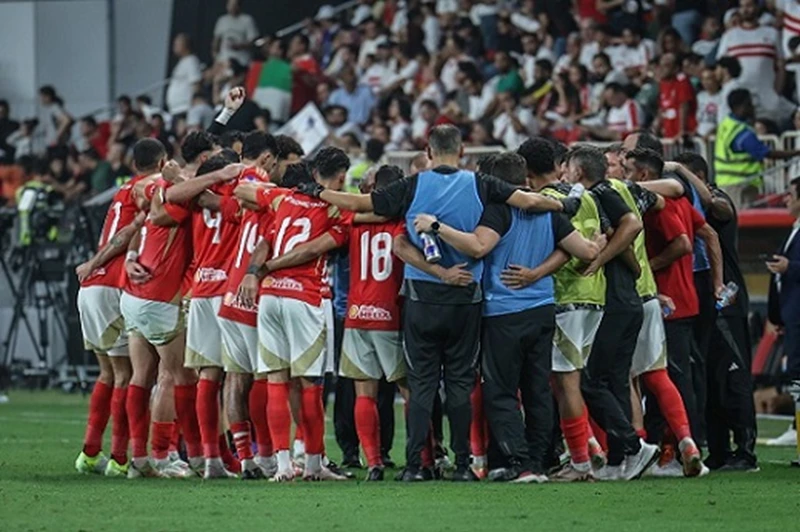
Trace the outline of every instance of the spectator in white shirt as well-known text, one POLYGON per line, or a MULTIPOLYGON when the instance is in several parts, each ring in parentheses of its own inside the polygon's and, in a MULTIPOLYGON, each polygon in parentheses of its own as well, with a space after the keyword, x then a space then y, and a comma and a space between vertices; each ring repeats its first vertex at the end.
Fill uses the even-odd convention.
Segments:
POLYGON ((552 52, 547 48, 541 45, 541 42, 537 34, 531 33, 524 33, 521 38, 523 53, 520 60, 521 68, 521 74, 526 87, 531 86, 534 82, 534 71, 536 62, 541 59, 547 59, 552 63, 556 61, 552 52))
POLYGON ((388 115, 390 127, 390 140, 386 147, 387 150, 401 150, 413 148, 412 140, 411 136, 412 132, 411 125, 411 104, 405 97, 393 97, 389 104, 388 111, 388 115))
POLYGON ((721 86, 720 98, 717 115, 717 124, 721 123, 724 118, 728 116, 731 112, 727 102, 728 96, 732 91, 741 87, 738 79, 741 74, 741 65, 738 59, 734 57, 726 56, 719 59, 716 65, 716 77, 721 86))
POLYGON ((250 15, 241 12, 240 0, 227 0, 227 13, 217 20, 214 30, 214 37, 212 47, 212 52, 216 62, 224 61, 232 58, 247 66, 250 61, 250 49, 254 40, 258 37, 258 30, 254 20, 250 15))
POLYGON ((606 87, 603 95, 608 109, 603 126, 588 126, 583 129, 592 137, 600 140, 615 141, 623 140, 628 134, 643 127, 642 112, 637 102, 629 97, 622 86, 617 83, 609 83, 606 87))
POLYGON ((573 32, 567 37, 566 48, 566 53, 560 57, 558 59, 555 63, 554 70, 555 74, 567 73, 571 65, 579 62, 582 49, 582 41, 579 33, 573 32))
POLYGON ((359 67, 363 69, 367 68, 367 58, 368 56, 377 54, 379 45, 387 41, 387 37, 380 33, 380 29, 376 20, 370 17, 363 22, 364 39, 361 43, 358 60, 359 67))
POLYGON ((714 69, 707 67, 702 70, 701 77, 701 82, 704 90, 698 93, 697 98, 697 134, 703 137, 707 137, 714 133, 718 124, 718 114, 722 96, 720 83, 715 73, 714 69))
POLYGON ((473 59, 468 56, 465 52, 465 44, 462 38, 457 35, 451 35, 445 42, 444 46, 439 55, 439 59, 444 61, 439 74, 441 82, 446 93, 454 91, 459 88, 456 77, 459 69, 459 63, 464 61, 473 62, 473 59))
POLYGON ((699 39, 691 45, 692 51, 704 58, 713 52, 719 42, 721 26, 719 20, 713 16, 705 17, 701 30, 699 39))
POLYGON ((514 94, 507 92, 498 93, 499 113, 493 121, 493 136, 503 143, 508 150, 515 150, 529 137, 537 134, 539 129, 537 121, 530 109, 519 106, 519 100, 514 94))
POLYGON ((421 10, 424 16, 422 27, 425 35, 424 41, 424 45, 430 54, 436 54, 439 50, 441 35, 441 31, 438 19, 435 11, 430 3, 422 3, 421 10))
POLYGON ((391 44, 387 41, 382 41, 378 46, 375 53, 367 56, 363 64, 365 68, 361 78, 361 83, 369 86, 376 95, 389 85, 392 82, 394 75, 389 65, 389 61, 391 52, 391 44))
POLYGON ((199 87, 199 83, 202 79, 202 71, 200 61, 192 52, 190 39, 187 34, 181 33, 176 36, 173 43, 173 53, 178 59, 172 72, 166 95, 166 102, 168 110, 172 115, 186 113, 191 105, 192 97, 199 87))
POLYGON ((53 86, 44 86, 39 89, 40 102, 42 107, 42 121, 44 130, 46 146, 49 148, 67 144, 70 139, 71 130, 74 123, 73 117, 65 111, 63 101, 57 94, 53 86))
POLYGON ((596 55, 600 53, 606 53, 613 64, 615 56, 616 47, 612 46, 610 32, 607 27, 598 25, 594 20, 587 19, 581 22, 581 35, 583 43, 579 60, 590 72, 594 72, 593 67, 593 60, 596 55))

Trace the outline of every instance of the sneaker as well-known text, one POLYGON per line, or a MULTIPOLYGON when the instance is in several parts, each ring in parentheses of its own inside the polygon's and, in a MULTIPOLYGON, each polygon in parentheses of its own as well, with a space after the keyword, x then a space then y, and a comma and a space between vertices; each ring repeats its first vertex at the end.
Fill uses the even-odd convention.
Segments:
POLYGON ((127 476, 128 479, 147 478, 163 478, 163 476, 159 470, 153 465, 149 458, 143 458, 141 463, 137 463, 137 459, 130 460, 127 476))
POLYGON ((267 478, 261 468, 257 466, 252 467, 246 467, 243 462, 242 469, 240 478, 243 480, 263 480, 267 478))
POLYGON ((456 469, 449 458, 446 454, 440 457, 435 460, 435 467, 438 469, 443 471, 456 469))
POLYGON ((104 474, 109 459, 101 452, 92 458, 82 451, 77 458, 75 462, 75 467, 78 472, 82 474, 104 474))
POLYGON ((456 482, 477 482, 480 480, 470 468, 465 466, 458 466, 453 473, 450 478, 451 481, 456 482))
POLYGON ((646 471, 645 475, 662 478, 667 477, 675 478, 676 477, 684 477, 684 470, 678 460, 673 457, 670 461, 663 464, 661 460, 646 471))
POLYGON ((732 457, 726 464, 719 469, 720 472, 732 472, 736 471, 741 472, 750 472, 752 473, 761 471, 757 464, 752 462, 752 461, 742 457, 732 457))
POLYGON ((374 466, 370 467, 365 481, 384 481, 384 466, 374 466))
POLYGON ((507 475, 509 468, 502 467, 500 468, 496 468, 489 471, 487 476, 488 480, 493 481, 501 481, 505 480, 505 476, 507 475))
POLYGON ((345 481, 349 479, 342 475, 337 474, 327 467, 322 467, 321 469, 315 472, 306 472, 303 476, 303 481, 345 481))
POLYGON ((591 465, 594 470, 601 470, 607 463, 607 456, 601 445, 597 441, 595 438, 591 438, 588 445, 591 465))
POLYGON ((220 458, 214 458, 212 459, 207 459, 203 476, 203 480, 226 479, 237 478, 238 476, 227 469, 220 458))
POLYGON ((422 482, 432 480, 432 476, 428 479, 424 473, 423 475, 423 469, 416 468, 412 466, 406 466, 397 476, 395 480, 408 483, 413 482, 422 482))
POLYGON ((626 480, 632 480, 640 478, 644 472, 654 464, 658 459, 660 454, 660 450, 658 446, 646 443, 645 441, 640 439, 640 451, 634 455, 629 455, 625 457, 623 464, 623 478, 626 480))
POLYGON ((205 470, 205 457, 189 457, 188 460, 189 467, 191 468, 198 477, 203 477, 205 470))
POLYGON ((536 473, 524 468, 520 465, 515 464, 510 467, 502 469, 503 473, 496 472, 492 480, 498 482, 506 482, 518 484, 523 484, 536 483, 540 484, 549 481, 546 475, 540 473, 536 473))
POLYGON ((382 464, 383 462, 385 468, 391 469, 395 469, 396 468, 396 464, 391 458, 388 453, 383 453, 382 456, 382 464))
POLYGON ((129 465, 129 461, 121 465, 114 458, 109 459, 105 469, 104 474, 107 477, 126 477, 128 473, 129 465))
POLYGON ((355 455, 350 455, 344 456, 341 463, 341 467, 344 468, 362 469, 364 467, 358 454, 353 454, 355 455))
POLYGON ((168 478, 188 478, 195 477, 196 473, 191 469, 187 463, 181 460, 177 461, 172 461, 168 458, 154 461, 155 468, 160 472, 163 477, 168 478))
POLYGON ((797 444, 797 432, 795 428, 790 425, 788 429, 782 434, 778 437, 767 440, 765 443, 768 446, 778 446, 795 447, 797 444))
POLYGON ((595 479, 590 464, 585 464, 585 467, 580 468, 576 468, 574 464, 570 463, 555 474, 550 476, 550 480, 556 482, 591 482, 595 479))
POLYGON ((263 473, 265 478, 269 478, 273 477, 276 473, 278 469, 277 459, 275 455, 264 457, 256 455, 254 459, 255 464, 261 469, 263 473))
POLYGON ((592 472, 595 479, 603 481, 614 481, 619 480, 623 478, 623 465, 607 465, 599 470, 592 472))
POLYGON ((356 476, 351 472, 347 471, 343 469, 334 462, 329 460, 326 456, 323 459, 323 467, 328 469, 336 475, 345 477, 347 479, 352 479, 356 476))
POLYGON ((270 478, 269 481, 278 483, 283 482, 290 482, 296 477, 294 468, 290 468, 283 470, 278 470, 275 475, 270 478))
POLYGON ((680 443, 681 453, 681 458, 683 465, 683 474, 687 477, 694 477, 699 476, 703 468, 702 456, 698 448, 695 443, 690 437, 680 443))

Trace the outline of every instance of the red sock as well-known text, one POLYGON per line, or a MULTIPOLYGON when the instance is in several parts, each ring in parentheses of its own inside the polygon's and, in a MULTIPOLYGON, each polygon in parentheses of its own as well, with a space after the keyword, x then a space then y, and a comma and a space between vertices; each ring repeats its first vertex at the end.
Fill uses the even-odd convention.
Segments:
POLYGON ((590 417, 588 417, 588 413, 586 409, 584 409, 585 414, 588 418, 588 420, 591 432, 603 449, 604 451, 608 450, 607 436, 604 430, 590 417))
POLYGON ((662 369, 649 372, 640 376, 641 381, 655 396, 659 407, 671 430, 679 441, 692 436, 688 419, 683 401, 676 387, 669 377, 666 369, 662 369))
POLYGON ((239 460, 253 459, 251 433, 251 427, 250 422, 244 421, 240 422, 231 423, 230 428, 233 435, 233 439, 239 460))
POLYGON ((127 464, 127 451, 129 440, 129 431, 127 414, 126 409, 127 387, 114 388, 111 401, 112 424, 111 455, 114 460, 121 465, 127 464))
POLYGON ((585 463, 589 461, 588 445, 588 427, 586 410, 583 415, 571 418, 562 418, 560 423, 571 457, 572 462, 579 464, 585 463))
POLYGON ((126 410, 129 426, 129 430, 133 458, 140 458, 147 457, 147 446, 149 427, 149 408, 150 390, 144 388, 136 385, 129 385, 126 400, 126 410))
POLYGON ((193 458, 203 456, 203 451, 197 414, 197 384, 189 385, 174 385, 174 392, 175 406, 178 423, 186 445, 186 449, 188 457, 193 458))
POLYGON ((296 426, 295 430, 295 434, 294 438, 295 440, 304 441, 304 432, 303 428, 302 423, 296 426))
POLYGON ((376 399, 372 397, 360 395, 356 397, 354 415, 357 434, 365 453, 369 467, 378 466, 382 465, 379 416, 376 399))
POLYGON ((250 419, 255 431, 258 450, 258 455, 262 457, 270 457, 273 453, 273 448, 267 416, 268 393, 269 385, 266 380, 255 380, 251 389, 249 396, 249 409, 250 419))
POLYGON ((324 453, 324 411, 322 401, 322 386, 313 386, 302 389, 302 420, 304 431, 306 453, 314 455, 324 453))
POLYGON ((179 452, 180 444, 180 435, 181 437, 180 428, 180 424, 176 418, 176 422, 173 427, 173 430, 170 442, 169 451, 172 452, 179 452))
POLYGON ((241 462, 235 457, 231 451, 226 434, 223 433, 218 436, 218 443, 220 451, 220 456, 227 469, 232 472, 237 473, 241 473, 241 462))
POLYGON ((152 456, 157 459, 166 459, 168 456, 170 442, 174 428, 175 422, 157 422, 152 422, 151 441, 151 448, 152 456))
POLYGON ((470 397, 472 408, 472 417, 470 427, 470 438, 471 454, 474 456, 486 456, 486 447, 485 418, 483 408, 483 404, 482 385, 478 379, 470 397))
POLYGON ((292 419, 289 404, 289 383, 270 383, 268 385, 268 395, 267 412, 269 428, 272 443, 275 451, 285 451, 290 449, 290 436, 292 419))
POLYGON ((219 431, 219 392, 220 386, 219 382, 205 379, 200 379, 197 385, 197 393, 196 410, 200 433, 203 449, 203 453, 206 458, 220 458, 219 431))
POLYGON ((94 387, 90 398, 88 419, 85 434, 83 452, 90 457, 94 457, 101 451, 103 435, 111 413, 111 403, 113 387, 108 385, 101 381, 97 381, 94 387))

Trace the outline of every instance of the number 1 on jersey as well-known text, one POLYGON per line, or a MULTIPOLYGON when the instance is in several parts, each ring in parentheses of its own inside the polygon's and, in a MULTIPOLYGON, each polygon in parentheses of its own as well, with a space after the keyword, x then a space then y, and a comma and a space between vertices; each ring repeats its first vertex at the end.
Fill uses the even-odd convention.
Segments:
POLYGON ((392 236, 387 232, 380 232, 372 236, 369 231, 362 233, 360 240, 361 253, 360 268, 360 281, 367 281, 369 274, 376 281, 384 281, 390 277, 392 273, 393 264, 392 255, 392 236))

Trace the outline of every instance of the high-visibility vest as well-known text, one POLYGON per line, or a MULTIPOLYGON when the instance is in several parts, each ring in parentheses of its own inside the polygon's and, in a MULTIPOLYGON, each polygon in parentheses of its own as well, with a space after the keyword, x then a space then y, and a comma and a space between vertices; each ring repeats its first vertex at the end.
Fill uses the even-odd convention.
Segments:
POLYGON ((746 152, 733 152, 732 143, 738 134, 750 128, 747 124, 729 116, 724 118, 718 127, 716 137, 714 155, 715 182, 718 186, 723 187, 748 183, 760 188, 762 184, 762 178, 763 166, 762 162, 753 159, 751 155, 746 152))

